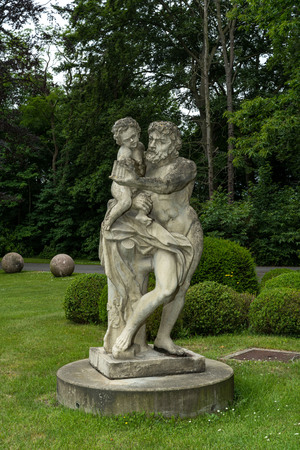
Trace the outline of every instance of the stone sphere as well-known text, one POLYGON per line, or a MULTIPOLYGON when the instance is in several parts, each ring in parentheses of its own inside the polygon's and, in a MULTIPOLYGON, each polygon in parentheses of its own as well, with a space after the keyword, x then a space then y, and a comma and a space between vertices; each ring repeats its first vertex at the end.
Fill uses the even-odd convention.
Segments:
POLYGON ((54 256, 50 262, 50 269, 52 273, 55 277, 63 277, 72 275, 73 272, 75 267, 75 264, 73 260, 69 255, 65 254, 59 254, 55 256, 54 256))
POLYGON ((23 257, 19 254, 14 252, 10 252, 5 255, 2 260, 1 265, 3 270, 7 273, 14 273, 21 272, 24 266, 24 262, 23 257))

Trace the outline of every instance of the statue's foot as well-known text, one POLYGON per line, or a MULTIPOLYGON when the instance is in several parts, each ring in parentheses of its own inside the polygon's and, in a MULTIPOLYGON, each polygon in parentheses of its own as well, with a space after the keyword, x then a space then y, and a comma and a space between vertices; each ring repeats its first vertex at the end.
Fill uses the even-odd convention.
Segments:
POLYGON ((124 351, 119 350, 117 346, 116 348, 115 345, 112 350, 112 356, 116 359, 126 360, 135 358, 138 353, 140 353, 141 350, 139 345, 138 344, 134 344, 124 351))
POLYGON ((155 342, 154 343, 154 349, 156 349, 161 350, 173 355, 181 356, 185 356, 186 354, 185 350, 181 347, 176 345, 170 338, 166 338, 162 339, 156 338, 155 342))
POLYGON ((131 344, 131 336, 126 332, 127 333, 123 332, 126 330, 123 330, 123 331, 117 339, 113 347, 112 353, 118 354, 118 353, 126 351, 130 346, 131 344))

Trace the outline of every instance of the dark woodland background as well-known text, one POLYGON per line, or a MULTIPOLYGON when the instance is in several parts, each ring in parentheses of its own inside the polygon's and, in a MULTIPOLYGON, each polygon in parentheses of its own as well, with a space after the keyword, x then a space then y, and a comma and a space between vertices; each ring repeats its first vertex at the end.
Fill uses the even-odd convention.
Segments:
POLYGON ((52 11, 66 19, 64 28, 57 25, 43 27, 40 19, 43 7, 32 0, 0 0, 0 256, 15 250, 23 255, 51 257, 60 252, 68 253, 73 257, 97 258, 99 231, 110 195, 110 172, 117 150, 110 128, 120 117, 133 116, 142 128, 142 141, 147 149, 147 129, 150 122, 157 120, 171 120, 181 128, 183 139, 182 155, 195 161, 199 170, 191 203, 198 213, 206 234, 233 240, 248 248, 259 265, 299 265, 300 210, 299 193, 299 11, 294 1, 286 0, 203 0, 106 0, 75 0, 65 7, 55 7, 52 11), (61 75, 62 83, 54 82, 53 73, 61 75), (51 49, 55 47, 57 54, 54 64, 51 49))

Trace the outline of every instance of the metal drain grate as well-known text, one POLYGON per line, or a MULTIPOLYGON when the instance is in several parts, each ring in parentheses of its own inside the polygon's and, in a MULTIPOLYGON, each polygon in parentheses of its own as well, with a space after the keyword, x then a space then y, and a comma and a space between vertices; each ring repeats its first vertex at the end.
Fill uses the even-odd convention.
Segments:
POLYGON ((223 359, 233 359, 243 361, 247 360, 248 361, 275 361, 288 362, 293 361, 300 358, 300 353, 296 352, 276 350, 265 349, 255 348, 249 348, 251 349, 246 349, 224 357, 223 359))

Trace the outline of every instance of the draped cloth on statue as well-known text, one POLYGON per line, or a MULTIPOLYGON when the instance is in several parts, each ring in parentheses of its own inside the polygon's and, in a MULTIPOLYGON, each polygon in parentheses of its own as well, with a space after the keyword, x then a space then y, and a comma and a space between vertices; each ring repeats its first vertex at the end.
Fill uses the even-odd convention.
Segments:
MULTIPOLYGON (((115 222, 110 231, 105 231, 101 233, 100 246, 100 256, 101 262, 104 267, 107 276, 118 290, 121 296, 125 299, 128 286, 128 280, 131 279, 133 285, 136 285, 139 290, 141 289, 136 280, 136 275, 133 271, 128 262, 123 260, 118 249, 118 245, 126 240, 130 239, 135 245, 138 252, 142 255, 153 255, 157 249, 161 249, 172 253, 176 258, 177 265, 178 283, 179 286, 183 284, 193 258, 193 248, 187 237, 181 234, 173 232, 171 233, 154 221, 148 226, 145 225, 135 219, 135 214, 129 211, 115 222)), ((141 292, 136 291, 140 297, 141 292)))
POLYGON ((139 265, 144 256, 152 256, 160 249, 166 251, 175 256, 177 269, 178 282, 178 286, 182 285, 185 279, 193 259, 194 251, 190 242, 184 235, 173 232, 171 233, 154 221, 148 226, 135 219, 136 211, 129 210, 118 219, 113 225, 109 231, 101 231, 99 255, 101 262, 105 269, 105 272, 109 280, 108 321, 108 329, 107 336, 113 333, 113 329, 122 329, 134 308, 134 304, 140 299, 145 292, 145 286, 143 292, 143 281, 146 276, 141 276, 142 267, 139 265), (121 246, 126 244, 129 240, 134 250, 131 260, 120 251, 121 246))

